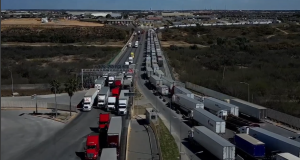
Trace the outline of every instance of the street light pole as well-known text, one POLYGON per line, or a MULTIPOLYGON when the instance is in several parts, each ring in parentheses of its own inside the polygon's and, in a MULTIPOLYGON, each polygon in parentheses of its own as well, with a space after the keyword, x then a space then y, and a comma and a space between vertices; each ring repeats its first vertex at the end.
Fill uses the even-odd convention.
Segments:
POLYGON ((55 117, 57 117, 57 105, 56 92, 56 86, 54 87, 55 95, 55 117))
POLYGON ((250 96, 249 83, 243 82, 239 82, 242 84, 246 84, 248 88, 248 102, 250 102, 250 96))
MULTIPOLYGON (((180 121, 180 151, 181 153, 182 140, 181 135, 181 131, 182 121, 180 121)), ((180 153, 180 160, 181 160, 181 156, 182 157, 180 153)))

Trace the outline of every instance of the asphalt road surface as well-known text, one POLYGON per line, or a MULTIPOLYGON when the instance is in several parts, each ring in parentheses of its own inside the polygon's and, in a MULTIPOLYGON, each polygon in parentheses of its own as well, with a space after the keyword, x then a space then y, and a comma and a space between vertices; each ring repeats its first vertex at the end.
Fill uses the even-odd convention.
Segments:
MULTIPOLYGON (((14 156, 24 152, 25 148, 30 148, 37 145, 41 142, 52 136, 56 132, 64 127, 64 124, 62 123, 38 117, 32 116, 27 114, 33 112, 30 110, 2 110, 1 113, 1 159, 6 160, 10 160, 14 156)), ((51 110, 40 110, 40 112, 51 112, 51 110)), ((21 159, 23 158, 18 158, 21 159)))

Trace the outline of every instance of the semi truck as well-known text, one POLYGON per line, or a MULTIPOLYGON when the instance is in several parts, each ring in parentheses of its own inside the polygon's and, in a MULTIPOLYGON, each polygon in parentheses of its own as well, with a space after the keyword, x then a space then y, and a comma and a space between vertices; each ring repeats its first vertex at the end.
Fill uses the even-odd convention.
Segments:
POLYGON ((164 74, 161 70, 156 70, 155 75, 156 75, 161 78, 162 76, 163 78, 164 74))
POLYGON ((129 96, 125 96, 125 93, 129 93, 129 90, 121 90, 120 96, 118 102, 118 115, 126 115, 127 113, 127 108, 129 104, 129 96))
POLYGON ((111 90, 111 95, 114 97, 118 98, 120 93, 120 88, 118 87, 116 87, 111 90))
POLYGON ((98 89, 96 88, 91 88, 91 90, 90 88, 86 94, 85 94, 84 98, 83 111, 91 111, 92 109, 92 107, 94 103, 94 101, 97 95, 98 91, 98 89))
POLYGON ((158 57, 157 60, 159 67, 163 67, 163 58, 162 57, 158 57))
POLYGON ((212 154, 217 158, 221 160, 234 160, 235 158, 235 146, 228 141, 224 139, 218 135, 207 128, 203 126, 196 126, 191 129, 188 134, 189 134, 188 137, 189 141, 193 144, 198 144, 204 147, 205 148, 212 154))
POLYGON ((246 116, 249 116, 258 120, 262 120, 266 118, 267 116, 267 109, 264 107, 251 103, 238 99, 231 99, 229 103, 239 107, 239 112, 240 112, 246 116))
POLYGON ((163 84, 168 86, 170 91, 171 90, 172 90, 175 84, 175 81, 165 76, 163 76, 161 77, 162 81, 163 84))
POLYGON ((87 137, 86 144, 84 148, 85 154, 85 159, 87 160, 91 159, 96 160, 98 158, 100 150, 99 137, 99 135, 88 135, 87 137))
POLYGON ((236 134, 234 137, 234 143, 237 149, 239 149, 248 155, 253 158, 264 158, 265 156, 265 144, 262 142, 252 137, 247 134, 236 134))
POLYGON ((197 109, 193 109, 189 115, 189 117, 188 117, 192 125, 195 126, 199 125, 207 127, 209 129, 215 133, 220 134, 225 134, 226 130, 226 122, 222 119, 201 108, 195 108, 197 109))
POLYGON ((194 99, 194 94, 190 91, 183 87, 179 86, 173 86, 172 92, 172 96, 174 94, 183 94, 189 97, 194 99))
POLYGON ((109 86, 113 85, 115 80, 115 76, 109 76, 108 79, 108 84, 109 86))
POLYGON ((147 75, 148 79, 149 78, 153 75, 153 69, 150 67, 146 67, 147 75))
POLYGON ((160 85, 162 85, 162 80, 158 77, 154 75, 150 76, 149 80, 152 85, 156 88, 160 85))
POLYGON ((100 91, 98 93, 98 103, 97 107, 102 108, 104 108, 106 106, 108 97, 109 97, 110 93, 110 88, 108 87, 102 87, 100 91))
POLYGON ((184 113, 188 113, 188 114, 193 110, 197 108, 202 108, 203 110, 204 106, 203 103, 202 103, 191 98, 183 94, 174 94, 172 97, 172 102, 171 100, 173 107, 174 105, 175 109, 177 112, 184 111, 184 113))
POLYGON ((157 88, 158 93, 159 93, 164 96, 169 95, 169 88, 165 85, 159 85, 157 88))
POLYGON ((105 113, 105 114, 100 113, 99 116, 99 123, 98 121, 99 126, 99 130, 100 132, 104 130, 107 131, 108 127, 109 127, 110 115, 109 113, 105 113))
POLYGON ((107 133, 107 140, 108 148, 117 148, 117 150, 119 149, 121 137, 122 125, 122 117, 118 116, 114 117, 111 117, 110 123, 107 133))
POLYGON ((96 80, 95 81, 94 89, 95 88, 99 89, 98 90, 98 92, 102 89, 100 88, 105 86, 105 81, 106 79, 102 77, 96 80))
POLYGON ((116 148, 103 148, 101 153, 100 160, 116 160, 118 159, 117 150, 116 148))
POLYGON ((108 97, 108 101, 106 109, 106 111, 115 111, 116 107, 117 98, 115 97, 108 97))
POLYGON ((293 155, 289 153, 279 153, 278 155, 277 153, 275 160, 300 160, 300 158, 293 155))
POLYGON ((247 133, 251 136, 255 138, 264 143, 265 143, 266 149, 269 151, 276 151, 287 152, 292 154, 298 157, 300 157, 300 142, 292 140, 288 138, 274 133, 258 127, 255 127, 251 128, 247 128, 247 130, 245 130, 245 133, 247 133))
POLYGON ((225 102, 211 97, 205 97, 204 100, 204 104, 205 108, 209 109, 210 111, 214 111, 225 110, 229 112, 229 114, 231 114, 238 117, 239 115, 239 107, 236 106, 225 102))

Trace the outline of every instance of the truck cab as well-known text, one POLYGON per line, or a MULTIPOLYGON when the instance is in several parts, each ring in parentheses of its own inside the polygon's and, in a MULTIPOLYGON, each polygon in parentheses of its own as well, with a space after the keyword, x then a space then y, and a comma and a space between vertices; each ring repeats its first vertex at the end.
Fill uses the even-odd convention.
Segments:
POLYGON ((107 130, 109 126, 110 114, 109 113, 103 114, 100 113, 99 116, 99 129, 100 131, 105 130, 107 130))
POLYGON ((108 102, 106 110, 109 111, 115 111, 116 101, 116 97, 108 97, 108 102))
POLYGON ((105 105, 106 96, 104 95, 98 95, 98 102, 97 107, 99 107, 99 108, 105 105))
POLYGON ((118 111, 118 115, 126 115, 127 113, 127 108, 128 104, 127 100, 121 100, 123 99, 119 100, 118 111))
POLYGON ((132 64, 133 62, 133 57, 129 57, 129 64, 132 64))
POLYGON ((218 117, 223 119, 224 118, 228 116, 228 112, 225 110, 221 110, 216 113, 216 114, 218 117))
POLYGON ((100 149, 99 142, 99 136, 97 135, 91 135, 87 136, 86 146, 84 147, 85 153, 85 160, 96 160, 98 158, 100 149))
POLYGON ((108 79, 108 85, 112 85, 114 83, 115 77, 113 76, 109 76, 108 79))

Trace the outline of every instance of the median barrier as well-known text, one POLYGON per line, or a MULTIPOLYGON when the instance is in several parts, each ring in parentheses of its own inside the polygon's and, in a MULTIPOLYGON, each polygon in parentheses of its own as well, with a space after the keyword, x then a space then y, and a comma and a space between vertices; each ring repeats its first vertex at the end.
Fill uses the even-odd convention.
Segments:
POLYGON ((127 48, 128 44, 128 43, 132 41, 134 33, 133 35, 133 32, 130 38, 121 50, 119 54, 115 56, 116 57, 112 60, 111 60, 110 64, 114 65, 116 62, 127 48))

